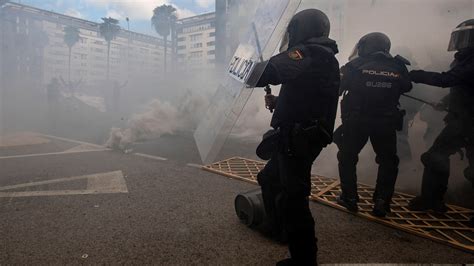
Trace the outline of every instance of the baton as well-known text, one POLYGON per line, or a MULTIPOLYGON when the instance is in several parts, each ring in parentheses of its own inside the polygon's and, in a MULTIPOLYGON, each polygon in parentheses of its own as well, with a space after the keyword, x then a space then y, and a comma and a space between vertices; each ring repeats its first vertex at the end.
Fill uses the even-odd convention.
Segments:
MULTIPOLYGON (((257 31, 256 26, 254 22, 252 22, 252 28, 254 33, 257 49, 259 56, 260 62, 264 62, 261 48, 257 31)), ((271 95, 272 93, 271 89, 269 85, 266 85, 265 88, 266 95, 271 95)), ((273 109, 270 109, 269 106, 266 106, 267 110, 268 108, 272 114, 273 113, 273 109)))
MULTIPOLYGON (((404 96, 408 98, 425 104, 430 106, 436 110, 439 110, 439 107, 435 104, 419 98, 406 94, 402 94, 402 96, 404 96)), ((445 107, 446 108, 443 108, 444 111, 449 112, 449 109, 445 107)))

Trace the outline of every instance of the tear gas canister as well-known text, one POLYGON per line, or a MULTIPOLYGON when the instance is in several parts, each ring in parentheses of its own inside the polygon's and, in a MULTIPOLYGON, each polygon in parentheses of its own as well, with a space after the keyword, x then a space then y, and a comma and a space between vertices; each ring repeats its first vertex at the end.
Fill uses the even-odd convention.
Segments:
POLYGON ((235 210, 237 215, 241 222, 251 228, 259 230, 264 226, 266 217, 265 212, 261 189, 259 188, 250 191, 238 194, 235 199, 235 210))

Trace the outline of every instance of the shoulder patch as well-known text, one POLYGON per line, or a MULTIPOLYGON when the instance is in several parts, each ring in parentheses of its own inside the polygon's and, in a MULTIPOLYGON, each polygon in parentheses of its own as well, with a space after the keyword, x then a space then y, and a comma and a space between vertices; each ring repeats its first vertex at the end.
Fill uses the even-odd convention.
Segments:
POLYGON ((305 57, 304 56, 302 51, 298 49, 293 49, 295 50, 292 50, 288 52, 288 56, 293 60, 301 60, 305 57))

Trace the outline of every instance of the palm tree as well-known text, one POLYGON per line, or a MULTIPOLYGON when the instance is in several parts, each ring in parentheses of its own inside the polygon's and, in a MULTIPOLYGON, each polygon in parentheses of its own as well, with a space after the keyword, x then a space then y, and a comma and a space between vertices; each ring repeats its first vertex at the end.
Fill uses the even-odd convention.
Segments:
POLYGON ((107 44, 107 81, 109 81, 110 77, 110 53, 111 41, 117 36, 120 31, 119 20, 110 17, 108 18, 103 17, 105 18, 102 18, 103 22, 99 25, 99 32, 102 37, 106 40, 107 44))
POLYGON ((174 25, 177 19, 176 8, 172 7, 174 6, 164 4, 158 7, 153 10, 153 15, 151 19, 151 23, 154 28, 156 32, 164 38, 164 72, 166 75, 167 67, 167 45, 168 37, 173 29, 174 29, 174 25))
POLYGON ((80 39, 80 32, 78 28, 73 26, 66 26, 64 29, 64 33, 65 33, 64 37, 64 41, 68 47, 69 48, 69 52, 68 57, 69 58, 68 65, 68 85, 70 90, 71 88, 71 60, 72 48, 80 39))

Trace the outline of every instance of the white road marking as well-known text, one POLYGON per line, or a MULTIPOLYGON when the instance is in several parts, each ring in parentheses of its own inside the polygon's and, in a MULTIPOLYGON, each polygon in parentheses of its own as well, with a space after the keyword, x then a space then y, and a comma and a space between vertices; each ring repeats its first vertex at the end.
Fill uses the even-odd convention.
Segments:
POLYGON ((76 146, 69 149, 63 152, 69 153, 72 152, 89 151, 99 150, 104 151, 108 149, 104 148, 105 147, 100 148, 87 144, 82 144, 77 146, 76 146))
POLYGON ((0 147, 8 147, 6 148, 13 147, 31 145, 36 145, 45 144, 51 142, 51 140, 44 137, 39 136, 36 134, 29 132, 20 132, 12 135, 0 135, 0 147))
POLYGON ((18 197, 52 196, 77 195, 100 194, 123 193, 128 193, 128 189, 122 171, 114 171, 110 172, 88 175, 65 178, 27 183, 2 187, 0 187, 0 198, 11 197, 9 198, 18 197), (5 192, 7 190, 37 186, 50 184, 70 182, 71 181, 80 180, 83 179, 87 179, 87 188, 78 190, 51 190, 33 191, 5 192))
POLYGON ((49 135, 43 134, 39 134, 37 135, 42 136, 48 138, 55 139, 68 142, 74 143, 82 145, 93 146, 91 147, 103 149, 107 147, 104 146, 95 144, 81 141, 71 139, 60 137, 49 135))
POLYGON ((55 139, 67 142, 74 143, 79 145, 69 149, 65 151, 57 152, 46 153, 28 154, 20 155, 4 156, 0 156, 0 160, 3 159, 24 158, 45 156, 58 155, 70 154, 88 152, 94 152, 107 151, 112 150, 100 145, 75 140, 43 134, 37 133, 33 133, 38 136, 50 139, 55 139))
POLYGON ((203 165, 196 164, 192 163, 188 163, 187 166, 201 169, 203 166, 203 165))
POLYGON ((95 152, 109 151, 109 149, 104 148, 100 149, 96 148, 98 149, 88 150, 81 150, 73 151, 75 150, 69 151, 58 152, 46 153, 32 154, 20 155, 4 156, 0 156, 0 160, 3 159, 25 158, 32 157, 50 156, 55 155, 74 154, 78 153, 95 152))
POLYGON ((138 153, 134 153, 134 155, 142 157, 151 159, 156 160, 165 161, 169 159, 157 156, 154 156, 146 154, 138 153))

